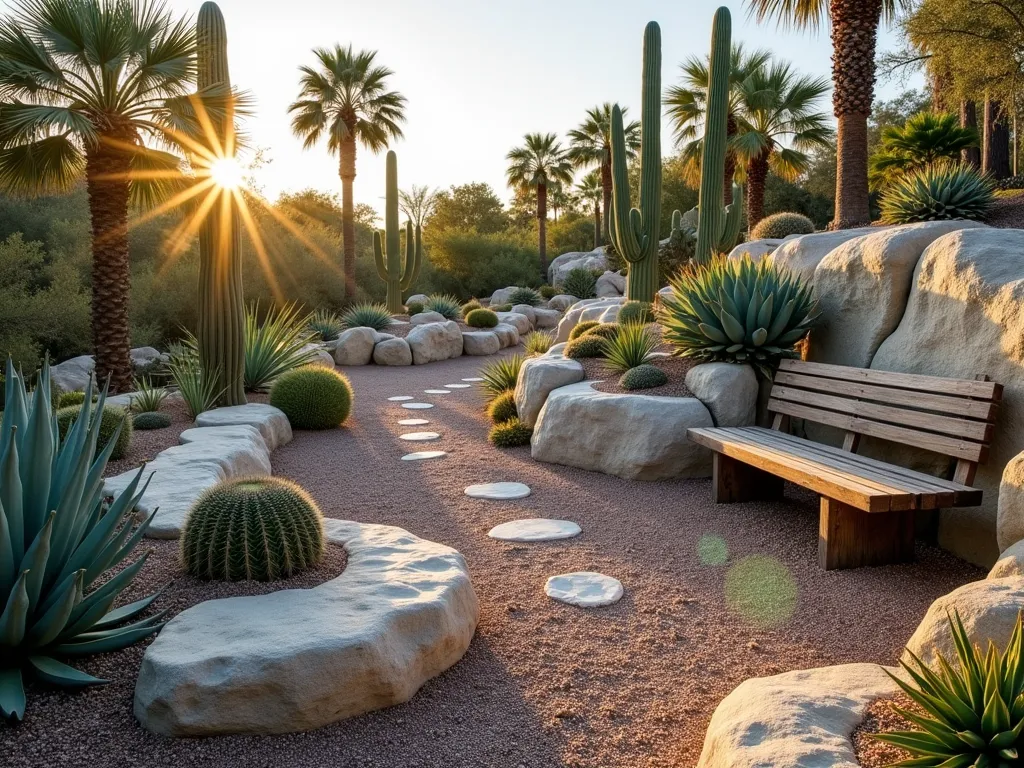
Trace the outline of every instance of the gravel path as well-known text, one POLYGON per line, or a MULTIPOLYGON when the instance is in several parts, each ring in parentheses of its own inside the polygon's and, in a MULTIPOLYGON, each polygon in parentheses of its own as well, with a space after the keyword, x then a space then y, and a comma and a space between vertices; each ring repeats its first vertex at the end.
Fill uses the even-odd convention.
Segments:
MULTIPOLYGON (((792 669, 855 661, 893 662, 932 599, 984 573, 939 550, 922 546, 917 564, 827 573, 817 568, 817 505, 811 495, 789 490, 786 503, 712 505, 708 480, 642 484, 532 461, 527 448, 501 452, 487 444, 482 397, 474 388, 427 396, 422 391, 475 375, 484 360, 466 357, 418 368, 346 368, 355 390, 355 411, 346 430, 302 434, 272 455, 275 472, 299 482, 316 498, 326 516, 395 525, 458 549, 466 556, 481 605, 479 632, 465 658, 404 705, 303 734, 275 737, 169 741, 146 734, 131 718, 130 685, 120 697, 118 718, 91 717, 83 695, 51 697, 61 705, 43 714, 58 734, 31 725, 34 701, 23 727, 0 727, 0 751, 14 767, 72 765, 56 744, 84 744, 90 768, 130 766, 353 766, 551 768, 558 766, 694 766, 714 707, 743 679, 792 669), (548 599, 542 590, 547 576, 575 570, 597 570, 622 580, 626 596, 613 607, 586 611, 548 599), (491 526, 519 517, 561 517, 580 523, 584 532, 578 538, 540 544, 510 544, 486 538, 491 526), (504 480, 525 482, 534 489, 530 498, 507 502, 479 501, 462 495, 467 484, 504 480), (396 439, 401 432, 440 431, 442 439, 428 444, 451 454, 435 461, 403 462, 399 458, 417 445, 396 439), (438 407, 413 413, 386 399, 394 395, 411 395, 438 407), (430 425, 401 428, 399 418, 426 417, 430 425)), ((137 669, 138 653, 124 657, 131 674, 137 669)))

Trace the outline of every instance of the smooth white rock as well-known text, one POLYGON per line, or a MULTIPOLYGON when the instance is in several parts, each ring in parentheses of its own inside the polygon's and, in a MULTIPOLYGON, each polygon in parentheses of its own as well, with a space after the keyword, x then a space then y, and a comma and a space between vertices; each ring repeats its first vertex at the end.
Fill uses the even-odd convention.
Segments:
POLYGON ((517 482, 493 482, 468 486, 464 491, 465 495, 475 498, 494 500, 508 500, 524 498, 530 495, 531 489, 527 485, 517 482))
POLYGON ((729 253, 728 258, 732 260, 741 260, 745 255, 749 255, 754 262, 759 262, 766 256, 772 254, 784 241, 781 239, 760 239, 746 242, 738 245, 729 253))
POLYGON ((50 367, 51 383, 61 392, 84 391, 93 375, 95 368, 94 358, 90 355, 81 355, 50 367))
POLYGON ((560 294, 551 298, 547 303, 547 308, 562 312, 566 311, 579 300, 577 297, 566 294, 560 294))
POLYGON ((526 359, 522 366, 515 386, 514 395, 517 412, 521 421, 528 426, 533 427, 541 410, 551 392, 558 388, 583 381, 585 375, 583 365, 575 360, 551 356, 545 356, 526 359))
POLYGON ((685 379, 686 387, 709 409, 716 427, 730 427, 751 426, 755 424, 759 386, 754 369, 747 365, 720 362, 698 364, 687 372, 685 379))
POLYGON ((595 287, 595 293, 598 298, 608 298, 621 296, 625 293, 626 283, 625 277, 617 272, 607 271, 598 277, 595 287))
POLYGON ((478 382, 483 381, 483 377, 466 377, 468 378, 463 378, 462 381, 467 382, 478 382))
POLYGON ((415 326, 405 338, 412 352, 413 364, 418 365, 449 359, 461 356, 463 352, 463 338, 460 326, 455 321, 444 321, 415 326))
POLYGON ((526 316, 532 325, 536 326, 536 310, 532 305, 526 304, 517 304, 512 307, 511 311, 526 316))
POLYGON ((454 384, 446 384, 443 386, 447 389, 462 389, 469 388, 471 385, 463 383, 458 383, 454 384))
POLYGON ((501 348, 517 346, 520 342, 520 335, 517 328, 507 323, 500 323, 489 331, 498 337, 501 348))
POLYGON ((557 540, 577 537, 581 532, 580 526, 572 521, 540 518, 530 518, 511 521, 497 525, 488 532, 489 537, 500 540, 524 542, 557 540))
POLYGON ((988 574, 986 579, 994 579, 1010 577, 1024 577, 1024 538, 1006 549, 1000 554, 999 558, 988 574))
POLYGON ((789 270, 806 282, 813 283, 815 270, 820 262, 833 250, 847 241, 882 231, 881 227, 865 227, 861 228, 813 233, 787 239, 771 255, 772 261, 775 265, 789 270))
POLYGON ((1024 539, 1024 451, 1015 456, 1006 463, 1002 473, 999 489, 996 523, 997 543, 1001 552, 1024 539))
POLYGON ((514 292, 519 288, 516 286, 510 286, 493 291, 495 292, 490 296, 489 304, 491 306, 499 306, 508 303, 513 292, 514 292))
POLYGON ((422 391, 427 394, 433 394, 437 395, 450 394, 451 392, 446 389, 426 389, 422 391))
POLYGON ((398 424, 404 426, 416 426, 425 425, 430 423, 428 419, 414 418, 409 419, 403 419, 398 421, 398 424))
POLYGON ((434 408, 433 404, 417 402, 413 402, 411 403, 402 403, 401 407, 406 409, 415 410, 422 410, 434 408))
POLYGON ((495 354, 503 347, 502 340, 496 332, 489 331, 470 331, 462 333, 463 341, 463 353, 468 356, 486 356, 495 354))
POLYGON ((549 263, 547 276, 549 284, 555 286, 560 285, 572 269, 579 268, 595 271, 601 271, 606 270, 608 265, 606 253, 604 246, 600 246, 592 251, 586 252, 567 252, 556 257, 549 263))
POLYGON ((516 312, 498 312, 499 323, 503 324, 510 325, 516 329, 520 336, 528 333, 533 329, 533 325, 529 318, 516 312))
POLYGON ((343 331, 339 336, 334 349, 334 360, 337 365, 346 366, 357 366, 366 365, 371 361, 376 343, 376 332, 373 328, 365 327, 357 327, 343 331))
POLYGON ((435 432, 415 432, 400 435, 400 439, 404 441, 418 442, 429 441, 440 439, 440 434, 435 432))
POLYGON ((200 414, 196 419, 197 426, 210 427, 246 424, 256 427, 263 437, 269 450, 273 451, 291 441, 292 437, 292 429, 286 415, 279 409, 268 404, 250 403, 245 405, 218 408, 200 414))
POLYGON ((410 324, 417 326, 432 323, 443 323, 447 321, 443 314, 433 311, 426 311, 410 317, 410 324))
POLYGON ((403 338, 396 337, 391 339, 379 340, 376 344, 373 351, 373 360, 377 365, 392 366, 405 366, 412 365, 413 361, 412 351, 407 341, 403 338))
MULTIPOLYGON (((302 346, 303 353, 311 354, 312 358, 308 364, 325 367, 333 370, 335 367, 335 360, 331 352, 328 351, 322 343, 313 343, 302 346)), ((337 348, 336 344, 333 349, 337 348)))
POLYGON ((545 585, 545 594, 558 601, 585 608, 606 606, 618 602, 623 594, 623 588, 620 581, 612 577, 594 572, 583 571, 557 575, 549 578, 545 585))
POLYGON ((562 313, 555 309, 543 309, 537 308, 534 313, 535 315, 534 322, 536 329, 548 329, 557 327, 562 317, 562 313))
POLYGON ((440 458, 447 455, 447 451, 437 450, 432 451, 422 451, 410 453, 402 456, 401 459, 404 461, 414 461, 427 460, 436 458, 440 458))
POLYGON ((413 400, 414 396, 400 395, 398 396, 394 396, 387 398, 389 401, 396 402, 403 402, 413 400))

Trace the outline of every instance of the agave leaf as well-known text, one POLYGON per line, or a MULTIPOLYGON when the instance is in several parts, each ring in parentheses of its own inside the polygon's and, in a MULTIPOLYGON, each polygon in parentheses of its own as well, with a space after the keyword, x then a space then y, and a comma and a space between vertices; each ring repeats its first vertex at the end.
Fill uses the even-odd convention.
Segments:
POLYGON ((932 735, 925 733, 910 731, 875 734, 875 739, 906 749, 919 756, 938 757, 945 758, 951 756, 951 752, 939 741, 932 735))
POLYGON ((30 612, 39 601, 46 568, 46 564, 49 553, 49 546, 55 513, 51 512, 45 524, 41 529, 28 549, 25 556, 22 567, 27 570, 26 588, 30 603, 30 612))
POLYGON ((30 601, 27 589, 28 572, 23 570, 9 595, 3 612, 0 616, 0 646, 17 647, 21 642, 25 634, 28 614, 30 607, 30 601))
MULTIPOLYGON (((22 485, 20 477, 19 454, 16 442, 17 428, 13 427, 6 431, 4 439, 6 444, 2 447, 3 460, 0 464, 0 504, 4 511, 7 520, 14 565, 20 564, 25 552, 25 534, 22 485)), ((8 394, 12 388, 9 378, 6 387, 8 394)))
POLYGON ((104 684, 110 681, 89 675, 49 657, 36 655, 29 657, 29 662, 36 676, 48 683, 64 687, 81 687, 98 684, 104 684))
MULTIPOLYGON (((49 393, 40 385, 33 393, 33 403, 22 442, 18 453, 33 459, 21 462, 20 467, 24 503, 23 512, 27 537, 46 525, 54 456, 54 436, 49 398, 49 393)), ((38 595, 33 595, 30 584, 30 596, 34 602, 38 595)), ((37 574, 41 584, 43 573, 41 569, 37 574)))
POLYGON ((898 714, 941 741, 945 746, 952 748, 960 746, 962 741, 948 726, 940 722, 896 706, 892 707, 898 714))
POLYGON ((26 633, 25 640, 29 645, 39 647, 45 646, 57 638, 63 629, 81 594, 84 571, 78 571, 74 580, 60 595, 49 610, 45 611, 31 626, 26 633))
POLYGON ((722 344, 726 344, 730 343, 730 339, 720 330, 715 326, 702 323, 698 326, 703 334, 713 341, 722 344))
POLYGON ((79 632, 87 629, 92 625, 83 625, 82 618, 98 605, 103 606, 103 610, 97 614, 97 618, 105 614, 116 597, 134 578, 144 565, 150 553, 146 552, 137 561, 124 569, 90 594, 75 607, 68 620, 67 628, 61 636, 64 640, 69 640, 79 632))
POLYGON ((24 716, 26 701, 21 669, 15 667, 0 667, 0 713, 6 718, 17 722, 21 721, 24 716))
POLYGON ((17 567, 14 557, 7 518, 2 502, 0 500, 0 595, 8 594, 17 577, 17 567))
POLYGON ((55 646, 52 650, 56 655, 79 656, 110 652, 122 649, 159 631, 165 625, 157 622, 167 612, 162 612, 156 616, 124 627, 79 635, 75 642, 63 643, 55 646))
POLYGON ((136 617, 148 608, 164 591, 166 586, 150 596, 110 611, 92 625, 92 630, 99 631, 112 628, 136 617))

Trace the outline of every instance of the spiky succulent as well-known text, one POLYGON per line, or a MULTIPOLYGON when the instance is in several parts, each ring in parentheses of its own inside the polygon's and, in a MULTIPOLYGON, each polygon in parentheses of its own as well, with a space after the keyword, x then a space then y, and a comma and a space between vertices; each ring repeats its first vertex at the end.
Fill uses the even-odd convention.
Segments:
POLYGON ((598 321, 584 321, 579 323, 573 327, 569 334, 568 340, 571 341, 583 335, 600 324, 598 321))
POLYGON ((352 389, 349 380, 338 371, 321 366, 307 366, 287 372, 276 380, 270 391, 270 404, 284 412, 292 426, 297 429, 319 430, 336 428, 348 418, 352 403, 352 389))
POLYGON ((503 393, 492 400, 487 408, 487 413, 489 418, 493 424, 497 424, 505 422, 518 416, 513 390, 508 390, 503 393))
POLYGON ((337 338, 340 333, 345 329, 345 325, 337 313, 327 309, 318 309, 307 317, 307 326, 312 333, 321 341, 331 341, 337 338))
MULTIPOLYGON (((130 410, 137 414, 158 411, 168 395, 168 391, 164 387, 154 386, 149 379, 145 377, 134 381, 133 386, 136 391, 132 396, 130 402, 130 410)), ((65 405, 62 397, 61 408, 65 405)))
MULTIPOLYGON (((44 364, 35 392, 29 398, 22 378, 7 359, 4 418, 0 430, 0 714, 9 719, 22 720, 25 710, 24 674, 30 674, 51 684, 78 687, 107 682, 79 671, 59 660, 119 650, 160 630, 162 613, 136 620, 152 603, 156 594, 114 609, 115 601, 143 567, 147 554, 108 577, 109 573, 127 559, 147 529, 150 518, 135 526, 134 510, 145 489, 139 488, 143 469, 109 506, 103 496, 103 474, 117 440, 116 435, 98 450, 102 420, 93 418, 92 383, 87 386, 81 412, 63 440, 58 439, 57 420, 51 406, 49 364, 44 364)), ((104 390, 96 407, 102 413, 107 395, 104 390)))
POLYGON ((807 217, 799 213, 787 212, 782 212, 763 217, 750 233, 750 239, 782 239, 792 235, 814 233, 815 229, 813 222, 807 217))
POLYGON ((523 343, 527 356, 535 356, 544 354, 550 350, 554 343, 553 337, 548 333, 541 331, 532 331, 523 338, 523 343))
POLYGON ((526 287, 517 287, 509 296, 508 302, 514 306, 519 305, 525 305, 537 307, 543 303, 543 299, 539 292, 532 288, 526 287))
POLYGON ((295 304, 278 309, 271 309, 261 321, 258 304, 251 306, 246 313, 246 327, 244 373, 244 386, 246 391, 261 391, 269 387, 281 374, 309 363, 317 357, 317 350, 312 345, 313 337, 308 329, 305 318, 299 312, 295 304))
POLYGON ((428 298, 424 305, 424 310, 436 312, 444 317, 448 320, 456 320, 460 319, 462 311, 458 298, 450 294, 432 294, 428 298))
POLYGON ((489 439, 497 448, 508 448, 529 445, 532 437, 532 429, 517 418, 513 418, 504 422, 494 425, 489 434, 489 439))
POLYGON ((604 356, 607 340, 598 335, 592 335, 588 333, 568 342, 564 350, 564 356, 571 359, 596 358, 604 356))
POLYGON ((621 376, 618 383, 624 389, 630 391, 646 389, 657 387, 666 384, 669 379, 662 369, 650 364, 643 364, 628 370, 621 376))
POLYGON ((593 298, 596 294, 596 284, 598 275, 593 270, 581 267, 575 267, 567 273, 561 284, 562 292, 580 299, 586 299, 593 298))
POLYGON ((523 357, 517 354, 511 357, 499 359, 489 363, 481 369, 480 376, 483 380, 481 386, 490 398, 494 398, 507 391, 515 388, 523 361, 523 357))
POLYGON ((977 220, 984 218, 989 211, 995 198, 992 180, 968 164, 960 163, 937 163, 901 177, 884 190, 880 206, 883 220, 892 224, 904 224, 925 221, 966 219, 977 220))
POLYGON ((940 768, 1007 768, 1020 765, 1024 744, 1024 663, 1022 659, 1022 622, 1020 613, 1006 648, 1000 653, 991 640, 985 653, 972 644, 958 614, 954 612, 949 621, 958 663, 955 669, 941 654, 937 654, 937 670, 930 669, 916 656, 908 651, 916 667, 900 662, 913 684, 889 674, 903 691, 922 709, 924 713, 910 712, 895 706, 896 711, 921 730, 876 734, 874 738, 907 750, 913 757, 895 764, 894 768, 915 766, 940 768))
POLYGON ((392 323, 392 315, 387 306, 381 303, 367 303, 354 304, 343 312, 340 319, 345 328, 368 327, 380 332, 392 323))
POLYGON ((628 323, 619 326, 617 333, 606 340, 604 346, 605 366, 612 371, 620 374, 648 362, 657 348, 659 343, 657 338, 648 329, 646 325, 635 323, 628 323))
POLYGON ((469 327, 484 328, 493 328, 498 325, 499 319, 496 313, 488 309, 480 308, 472 310, 465 315, 465 322, 469 327))
POLYGON ((699 360, 750 363, 769 378, 780 357, 796 357, 794 348, 816 322, 819 312, 810 287, 797 277, 765 260, 756 264, 748 257, 734 261, 719 256, 707 264, 691 266, 671 282, 671 293, 663 295, 656 311, 665 341, 674 346, 674 354, 699 360))

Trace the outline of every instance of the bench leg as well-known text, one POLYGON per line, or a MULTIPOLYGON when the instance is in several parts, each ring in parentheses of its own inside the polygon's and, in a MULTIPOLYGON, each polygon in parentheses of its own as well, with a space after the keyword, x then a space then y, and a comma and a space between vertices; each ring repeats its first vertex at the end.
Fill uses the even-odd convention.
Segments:
POLYGON ((819 564, 825 570, 844 569, 909 562, 914 560, 915 520, 914 510, 877 513, 868 513, 834 500, 822 497, 820 501, 819 564))
POLYGON ((719 453, 715 453, 713 460, 713 502, 718 503, 729 503, 759 500, 776 500, 782 498, 784 482, 781 478, 719 453))

